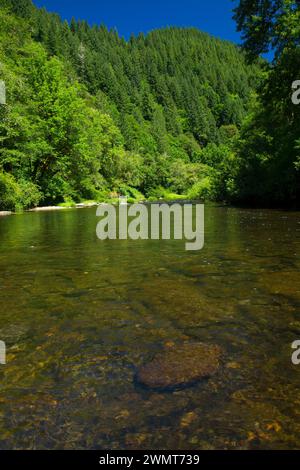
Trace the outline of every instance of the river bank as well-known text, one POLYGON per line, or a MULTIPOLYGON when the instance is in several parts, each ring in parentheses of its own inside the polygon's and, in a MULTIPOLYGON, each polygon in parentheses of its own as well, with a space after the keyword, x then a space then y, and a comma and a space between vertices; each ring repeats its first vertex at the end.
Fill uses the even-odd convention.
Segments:
POLYGON ((10 211, 0 211, 0 217, 3 216, 13 215, 12 214, 12 212, 10 211))
POLYGON ((65 210, 69 209, 73 209, 88 208, 95 207, 101 204, 101 203, 94 202, 92 203, 83 203, 71 205, 45 206, 38 207, 26 210, 16 212, 10 211, 0 211, 0 217, 8 216, 10 215, 14 215, 26 212, 47 212, 65 210))
MULTIPOLYGON (((64 210, 89 208, 96 207, 102 204, 111 204, 115 205, 119 204, 119 198, 112 198, 101 202, 92 201, 88 202, 68 204, 64 204, 53 206, 42 206, 16 212, 10 211, 0 211, 0 217, 5 216, 14 215, 26 212, 47 212, 64 210)), ((186 197, 187 196, 173 195, 170 197, 160 199, 156 199, 152 198, 141 200, 135 200, 128 197, 128 203, 132 204, 135 203, 145 204, 158 203, 172 203, 183 203, 188 201, 186 197)))

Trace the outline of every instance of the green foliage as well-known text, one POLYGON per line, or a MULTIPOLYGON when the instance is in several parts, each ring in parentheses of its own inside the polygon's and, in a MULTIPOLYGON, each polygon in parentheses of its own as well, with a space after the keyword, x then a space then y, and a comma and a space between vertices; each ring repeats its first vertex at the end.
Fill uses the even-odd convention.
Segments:
POLYGON ((193 186, 188 193, 188 198, 192 200, 196 200, 207 201, 214 199, 213 194, 213 188, 211 178, 207 176, 193 185, 193 186))
POLYGON ((128 198, 128 202, 133 202, 131 201, 138 202, 144 200, 144 198, 143 194, 133 187, 126 185, 128 184, 122 183, 117 188, 119 194, 128 198))
POLYGON ((13 211, 17 210, 26 209, 38 206, 42 196, 37 186, 30 182, 22 180, 18 182, 15 179, 12 175, 5 173, 0 173, 0 208, 3 210, 9 210, 13 211))
POLYGON ((195 163, 186 163, 181 160, 176 160, 171 162, 169 168, 169 173, 167 177, 167 184, 169 189, 173 192, 180 194, 187 194, 188 190, 197 182, 201 173, 202 165, 195 163))
POLYGON ((124 152, 119 156, 115 173, 117 180, 128 186, 137 188, 141 187, 143 179, 143 160, 141 156, 137 154, 122 151, 124 152))
POLYGON ((0 0, 0 79, 6 80, 8 105, 0 107, 0 170, 6 179, 5 200, 9 201, 15 184, 19 199, 0 203, 1 207, 31 206, 37 204, 69 204, 86 200, 103 201, 111 195, 116 199, 120 193, 134 200, 150 197, 177 198, 189 194, 208 198, 225 199, 235 193, 236 162, 234 158, 234 147, 256 84, 257 65, 247 66, 244 56, 233 44, 215 39, 195 29, 169 28, 133 37, 127 42, 103 26, 90 26, 84 21, 73 20, 69 24, 57 15, 35 7, 30 0, 0 0))
POLYGON ((17 200, 16 195, 18 192, 18 186, 15 180, 10 174, 0 173, 0 193, 1 197, 0 202, 0 206, 2 210, 14 210, 17 205, 17 200))
MULTIPOLYGON (((29 34, 25 35, 21 48, 18 36, 9 33, 13 30, 23 33, 22 22, 0 11, 2 23, 0 42, 3 47, 4 60, 2 64, 1 74, 6 83, 8 92, 8 105, 0 107, 0 169, 13 175, 17 182, 24 180, 39 187, 42 193, 41 203, 60 203, 67 199, 79 200, 83 198, 95 198, 114 176, 117 165, 114 160, 119 159, 119 154, 124 154, 122 135, 110 116, 97 110, 95 101, 77 81, 75 76, 57 57, 49 57, 43 48, 31 40, 29 34), (6 40, 15 45, 12 54, 5 52, 6 40)), ((28 205, 24 192, 24 208, 28 205)))
POLYGON ((153 189, 149 192, 148 199, 150 202, 154 202, 160 200, 169 201, 176 201, 187 198, 185 197, 187 196, 175 193, 174 193, 169 190, 162 187, 158 187, 154 189, 153 189))
POLYGON ((273 49, 275 53, 273 64, 266 66, 257 101, 243 127, 241 131, 241 137, 236 148, 239 161, 239 169, 236 173, 235 183, 237 190, 236 196, 238 200, 249 203, 275 205, 299 205, 300 188, 299 163, 300 107, 292 104, 292 81, 299 79, 300 61, 300 5, 298 1, 290 0, 272 0, 265 2, 242 0, 236 10, 236 17, 239 28, 243 33, 245 41, 244 46, 251 58, 262 52, 273 49))
POLYGON ((30 17, 34 12, 34 8, 31 0, 0 0, 0 7, 3 7, 8 9, 15 14, 21 17, 29 19, 30 17))
POLYGON ((245 113, 250 93, 253 87, 255 67, 247 68, 243 57, 235 46, 230 43, 215 39, 195 29, 170 28, 163 30, 154 31, 148 35, 132 36, 128 44, 113 31, 109 31, 103 26, 90 28, 85 21, 76 22, 73 18, 70 26, 60 21, 59 17, 44 10, 36 10, 34 16, 34 38, 42 43, 51 54, 55 54, 71 62, 81 80, 92 94, 97 93, 101 98, 101 104, 117 122, 124 136, 126 149, 143 153, 149 149, 144 139, 150 133, 155 142, 155 148, 151 148, 152 152, 164 153, 168 151, 168 141, 170 136, 178 137, 191 132, 201 145, 213 140, 217 143, 218 129, 221 125, 240 124, 245 113), (57 39, 53 45, 52 37, 57 39))
POLYGON ((274 50, 278 59, 283 50, 299 46, 300 40, 300 12, 298 0, 269 0, 265 1, 257 0, 240 0, 238 7, 235 10, 235 19, 237 23, 238 29, 243 34, 244 46, 251 58, 258 56, 259 54, 274 50))

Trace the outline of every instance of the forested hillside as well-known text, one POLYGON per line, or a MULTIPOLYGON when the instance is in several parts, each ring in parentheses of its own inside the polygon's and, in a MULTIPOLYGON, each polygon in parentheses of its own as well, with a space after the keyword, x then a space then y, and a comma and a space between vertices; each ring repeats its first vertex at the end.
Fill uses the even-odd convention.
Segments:
POLYGON ((256 90, 265 72, 257 64, 247 65, 244 54, 233 44, 213 38, 195 29, 168 28, 125 40, 102 25, 90 26, 84 21, 63 22, 59 16, 34 7, 30 0, 0 0, 0 51, 1 57, 0 80, 5 80, 7 91, 7 106, 0 105, 0 208, 5 209, 92 199, 100 201, 118 194, 124 194, 134 199, 168 197, 177 195, 208 200, 235 201, 249 198, 237 179, 246 177, 242 161, 240 133, 246 132, 242 126, 246 122, 250 107, 257 101, 256 90))

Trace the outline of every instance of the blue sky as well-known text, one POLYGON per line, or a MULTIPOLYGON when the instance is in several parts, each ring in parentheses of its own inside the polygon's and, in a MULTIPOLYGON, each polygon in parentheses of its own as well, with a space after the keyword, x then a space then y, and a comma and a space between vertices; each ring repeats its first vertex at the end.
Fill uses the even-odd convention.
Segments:
POLYGON ((40 7, 45 6, 48 11, 57 12, 65 19, 69 19, 73 16, 77 19, 86 19, 90 24, 103 23, 110 28, 116 28, 121 36, 129 37, 131 33, 147 32, 153 29, 168 26, 196 27, 217 37, 239 43, 240 39, 232 17, 232 9, 235 3, 230 0, 99 0, 33 0, 36 5, 40 7))

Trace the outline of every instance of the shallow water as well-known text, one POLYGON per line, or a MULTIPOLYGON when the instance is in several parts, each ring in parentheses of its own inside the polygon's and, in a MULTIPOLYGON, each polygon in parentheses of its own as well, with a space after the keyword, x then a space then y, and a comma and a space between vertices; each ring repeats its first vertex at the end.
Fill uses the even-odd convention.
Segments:
POLYGON ((0 365, 0 449, 35 449, 289 449, 300 448, 300 368, 291 364, 291 343, 300 337, 300 213, 260 210, 245 210, 210 206, 206 211, 205 248, 199 252, 186 252, 182 241, 98 241, 95 232, 97 221, 94 208, 46 213, 29 213, 0 219, 0 338, 7 344, 7 365, 0 365), (225 350, 222 367, 214 377, 182 390, 156 392, 140 387, 134 380, 136 370, 170 343, 181 344, 189 341, 217 344, 225 350))

